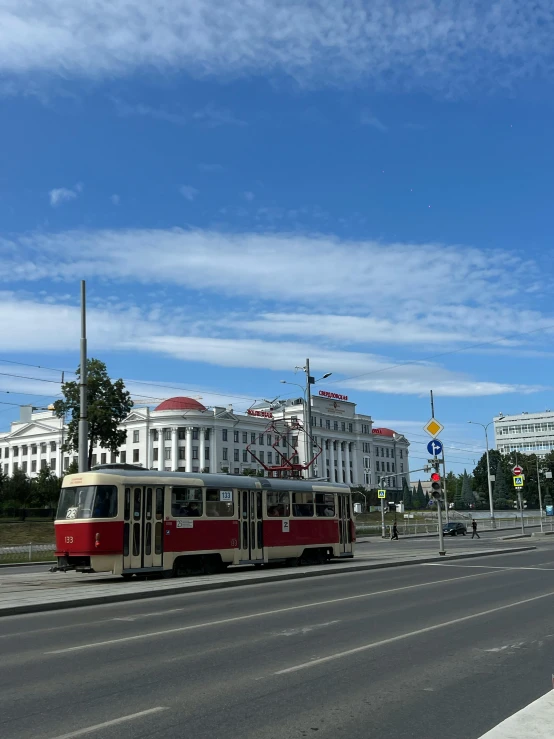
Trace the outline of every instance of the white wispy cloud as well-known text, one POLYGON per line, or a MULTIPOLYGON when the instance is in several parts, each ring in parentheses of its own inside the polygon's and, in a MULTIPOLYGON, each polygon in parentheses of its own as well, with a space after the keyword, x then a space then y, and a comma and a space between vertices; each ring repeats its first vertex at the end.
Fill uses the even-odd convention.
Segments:
POLYGON ((485 3, 480 0, 407 0, 401 3, 390 0, 344 0, 314 0, 309 3, 293 0, 276 4, 273 0, 226 0, 224 13, 216 0, 136 0, 131 5, 125 0, 96 0, 92 3, 63 0, 4 0, 0 12, 0 71, 22 76, 27 72, 48 71, 62 76, 122 77, 139 68, 182 69, 192 73, 228 76, 251 74, 284 73, 308 81, 326 84, 363 77, 380 86, 421 87, 451 92, 454 87, 461 89, 479 82, 502 87, 532 75, 550 75, 554 64, 552 54, 553 0, 505 0, 501 3, 485 3))
POLYGON ((50 205, 55 208, 65 202, 68 202, 77 198, 82 191, 82 184, 77 184, 73 189, 63 188, 55 188, 49 191, 50 205))
POLYGON ((250 191, 246 191, 243 193, 243 197, 248 201, 253 201, 255 197, 254 193, 250 191))
POLYGON ((220 164, 216 163, 201 163, 197 166, 199 170, 206 173, 219 173, 224 171, 224 167, 220 164))
MULTIPOLYGON (((143 352, 175 358, 187 362, 201 362, 221 367, 262 369, 285 372, 309 355, 314 367, 332 368, 334 374, 354 377, 337 382, 335 387, 362 391, 426 396, 430 385, 441 396, 463 397, 534 392, 543 388, 536 386, 477 380, 463 373, 451 371, 431 362, 421 362, 389 369, 392 362, 389 358, 369 352, 336 350, 306 341, 293 342, 257 339, 225 338, 186 333, 190 316, 176 317, 172 322, 172 333, 161 333, 159 313, 149 313, 134 306, 112 306, 104 308, 90 308, 87 313, 89 342, 97 351, 114 350, 136 353, 143 352)), ((34 353, 73 351, 78 346, 80 328, 79 307, 66 303, 45 303, 8 293, 0 293, 0 324, 7 328, 0 333, 0 351, 26 353, 31 348, 34 353)))
POLYGON ((384 133, 388 131, 388 127, 376 116, 369 110, 364 110, 361 115, 360 121, 362 125, 366 125, 374 128, 384 133))
POLYGON ((112 195, 110 199, 112 203, 112 204, 116 206, 120 204, 120 196, 117 194, 112 194, 112 195))
POLYGON ((182 185, 179 190, 182 196, 189 201, 193 201, 197 196, 199 192, 197 189, 189 185, 182 185))

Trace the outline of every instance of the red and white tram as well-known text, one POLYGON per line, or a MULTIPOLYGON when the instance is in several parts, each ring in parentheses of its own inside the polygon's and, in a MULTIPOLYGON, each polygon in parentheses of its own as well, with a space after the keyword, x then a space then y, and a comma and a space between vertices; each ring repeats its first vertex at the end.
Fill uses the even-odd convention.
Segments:
POLYGON ((264 564, 277 561, 312 563, 353 556, 355 533, 350 489, 347 485, 316 481, 210 474, 158 472, 130 466, 105 465, 86 473, 70 475, 64 478, 55 525, 57 569, 87 572, 110 572, 127 577, 137 574, 159 573, 168 576, 198 572, 215 572, 233 564, 264 564))

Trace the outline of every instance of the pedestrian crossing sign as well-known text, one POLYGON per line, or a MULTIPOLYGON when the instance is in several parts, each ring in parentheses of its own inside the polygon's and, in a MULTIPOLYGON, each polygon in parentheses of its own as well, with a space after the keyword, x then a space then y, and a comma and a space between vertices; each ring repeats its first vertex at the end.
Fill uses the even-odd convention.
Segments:
POLYGON ((523 485, 523 476, 519 475, 520 476, 514 476, 513 478, 513 482, 515 487, 522 487, 523 485))
POLYGON ((379 490, 377 492, 378 494, 378 498, 381 499, 385 499, 386 497, 386 490, 379 490))

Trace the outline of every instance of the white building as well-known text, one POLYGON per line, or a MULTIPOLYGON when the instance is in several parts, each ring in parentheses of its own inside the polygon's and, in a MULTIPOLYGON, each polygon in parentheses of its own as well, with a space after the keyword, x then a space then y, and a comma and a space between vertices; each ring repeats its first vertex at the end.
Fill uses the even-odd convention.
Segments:
MULTIPOLYGON (((264 466, 279 465, 280 458, 275 448, 276 437, 286 421, 290 428, 298 424, 298 431, 290 431, 291 450, 296 449, 294 462, 305 466, 309 450, 308 436, 303 429, 305 425, 304 398, 289 400, 273 407, 258 406, 244 414, 235 413, 230 406, 207 408, 193 398, 175 397, 164 401, 154 409, 134 408, 121 426, 127 430, 127 439, 117 455, 99 447, 93 450, 92 464, 129 463, 169 471, 241 473, 248 469, 264 472, 264 466)), ((356 414, 354 404, 345 396, 322 391, 312 399, 312 435, 315 453, 320 452, 311 472, 313 476, 370 488, 386 484, 389 489, 401 489, 403 477, 409 485, 408 440, 390 429, 374 429, 371 416, 356 414)), ((42 468, 48 466, 57 474, 78 458, 76 454, 62 454, 61 450, 67 430, 51 410, 34 412, 30 406, 22 406, 20 420, 12 423, 10 431, 0 434, 1 470, 9 476, 18 467, 32 477, 42 468)), ((281 452, 290 457, 290 450, 279 447, 281 452)))
POLYGON ((536 454, 541 458, 554 449, 554 412, 547 410, 539 413, 523 413, 515 415, 506 415, 500 414, 493 419, 496 445, 497 450, 504 454, 514 451, 530 454, 536 454))

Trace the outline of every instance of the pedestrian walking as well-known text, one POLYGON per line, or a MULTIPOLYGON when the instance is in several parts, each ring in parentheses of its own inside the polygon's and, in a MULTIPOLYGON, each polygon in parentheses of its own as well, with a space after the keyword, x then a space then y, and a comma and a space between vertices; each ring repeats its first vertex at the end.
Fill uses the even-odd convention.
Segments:
POLYGON ((472 540, 476 535, 478 539, 479 538, 480 538, 479 534, 477 532, 477 523, 475 519, 472 519, 472 540))
POLYGON ((395 520, 393 524, 392 531, 391 540, 399 540, 397 524, 395 520))

